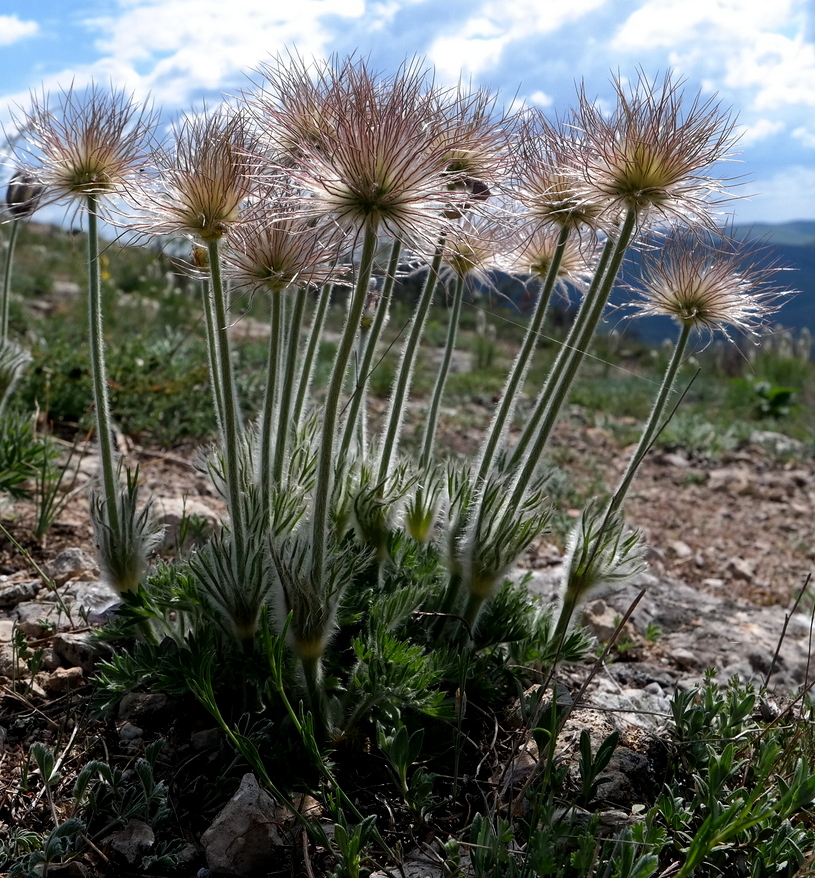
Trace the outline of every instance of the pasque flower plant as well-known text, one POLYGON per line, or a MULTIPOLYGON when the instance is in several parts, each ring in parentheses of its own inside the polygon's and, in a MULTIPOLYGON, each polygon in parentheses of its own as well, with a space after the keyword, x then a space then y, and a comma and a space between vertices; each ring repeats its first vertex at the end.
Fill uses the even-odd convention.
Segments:
MULTIPOLYGON (((31 112, 32 149, 44 158, 24 167, 50 191, 81 198, 94 229, 98 197, 125 195, 117 223, 151 234, 184 236, 196 249, 194 274, 209 282, 203 303, 220 446, 210 468, 228 505, 229 525, 191 559, 184 600, 196 603, 198 616, 176 636, 183 650, 190 627, 211 625, 219 651, 252 663, 269 651, 270 630, 288 647, 298 671, 284 680, 283 659, 274 659, 278 693, 301 693, 323 741, 370 716, 394 724, 401 711, 440 701, 444 661, 474 662, 483 642, 497 643, 527 622, 510 620, 512 604, 495 601, 519 556, 546 531, 552 518, 542 454, 603 314, 628 247, 645 251, 645 277, 635 311, 673 315, 680 327, 679 342, 629 467, 614 496, 597 501, 581 516, 569 543, 560 620, 549 628, 536 621, 535 637, 567 643, 575 609, 591 590, 632 575, 640 567, 641 541, 623 523, 623 498, 666 415, 677 373, 693 330, 754 329, 773 307, 772 269, 745 265, 739 247, 711 232, 710 206, 727 192, 710 167, 732 151, 732 119, 715 104, 685 99, 674 79, 614 81, 618 106, 607 116, 580 90, 576 111, 552 122, 536 111, 504 115, 488 93, 439 87, 421 64, 407 64, 391 75, 374 74, 367 62, 353 58, 309 65, 296 58, 278 58, 261 69, 262 85, 234 107, 191 115, 147 155, 142 144, 147 119, 120 99, 92 89, 86 119, 72 94, 63 100, 66 122, 56 122, 40 107, 31 112), (443 460, 436 433, 467 289, 488 281, 493 267, 521 276, 536 296, 530 319, 475 461, 443 460), (238 318, 230 302, 229 285, 236 295, 268 295, 270 319, 265 398, 256 426, 243 421, 228 326, 238 318), (407 259, 427 264, 424 284, 410 320, 398 335, 398 363, 378 434, 366 420, 368 379, 380 358, 391 299, 407 259), (403 423, 430 305, 442 283, 452 292, 445 347, 415 454, 403 436, 403 423), (554 290, 567 282, 582 296, 577 318, 513 445, 510 436, 554 290), (331 299, 343 309, 343 321, 324 395, 311 394, 311 380, 331 299), (98 140, 100 119, 109 120, 108 166, 78 162, 98 140), (437 687, 431 699, 410 687, 409 663, 437 687), (75 135, 72 147, 53 151, 69 132, 75 135), (648 252, 655 235, 660 243, 658 256, 648 252)), ((106 525, 147 533, 131 480, 125 500, 105 504, 126 523, 106 525)), ((111 456, 103 471, 106 497, 118 490, 111 456)), ((103 377, 95 380, 98 409, 106 413, 103 377)), ((109 444, 110 426, 104 413, 98 430, 109 444)), ((529 618, 543 618, 525 597, 529 618)), ((124 587, 137 588, 140 571, 124 587)))
POLYGON ((70 199, 83 210, 88 222, 89 310, 90 343, 96 420, 102 476, 103 495, 92 502, 93 520, 100 551, 100 559, 111 585, 121 592, 137 590, 146 566, 147 557, 159 538, 148 514, 137 511, 137 482, 128 475, 128 486, 120 488, 112 438, 104 352, 105 348, 100 277, 98 221, 100 209, 106 200, 118 197, 144 167, 155 118, 153 110, 139 107, 130 95, 94 85, 85 90, 70 89, 59 94, 54 102, 47 95, 33 96, 31 108, 18 123, 23 136, 17 154, 24 177, 42 188, 42 200, 70 199))

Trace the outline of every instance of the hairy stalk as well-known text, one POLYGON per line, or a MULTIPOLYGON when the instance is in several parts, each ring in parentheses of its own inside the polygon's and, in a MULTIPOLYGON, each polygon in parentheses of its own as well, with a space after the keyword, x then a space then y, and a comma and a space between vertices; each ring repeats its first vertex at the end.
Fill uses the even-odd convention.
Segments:
POLYGON ((394 388, 392 392, 380 456, 378 475, 377 480, 383 484, 390 472, 392 463, 397 451, 399 435, 407 396, 409 391, 419 344, 438 281, 438 277, 444 246, 444 235, 438 244, 415 311, 412 319, 410 333, 405 343, 394 388))
POLYGON ((315 733, 321 738, 325 738, 329 733, 325 690, 322 681, 321 657, 317 656, 311 656, 307 658, 301 658, 301 665, 305 680, 308 703, 313 719, 315 733))
MULTIPOLYGON (((356 431, 358 447, 362 455, 367 447, 367 384, 364 380, 361 365, 365 351, 369 343, 370 327, 365 327, 364 322, 360 326, 357 342, 354 395, 360 399, 361 403, 358 407, 356 417, 352 420, 347 420, 346 427, 351 427, 352 433, 356 431)), ((339 458, 343 457, 342 450, 339 458)), ((345 436, 345 429, 343 435, 343 441, 345 436)))
POLYGON ((211 282, 202 284, 202 296, 206 330, 208 362, 219 432, 223 435, 224 425, 224 408, 223 391, 221 383, 221 372, 218 357, 218 349, 215 336, 215 322, 213 304, 213 298, 211 292, 211 282))
POLYGON ((568 368, 570 360, 577 349, 593 304, 597 299, 598 291, 605 276, 608 265, 617 245, 617 240, 608 238, 595 271, 592 281, 581 306, 578 311, 574 322, 553 364, 542 389, 538 395, 535 406, 510 457, 510 467, 518 466, 525 449, 533 438, 556 386, 568 368))
POLYGON ((467 603, 462 614, 462 618, 464 625, 464 629, 469 632, 468 641, 468 645, 472 645, 473 636, 476 622, 481 610, 489 595, 485 593, 480 593, 470 592, 468 596, 467 603))
POLYGON ((334 363, 325 401, 322 433, 318 455, 315 485, 313 495, 311 575, 313 584, 319 588, 323 578, 333 482, 333 469, 335 461, 335 438, 337 427, 340 398, 357 331, 364 310, 377 242, 376 229, 369 224, 365 226, 363 246, 356 282, 334 363))
POLYGON ((421 459, 420 464, 422 468, 427 468, 431 465, 440 404, 448 375, 453 353, 455 347, 465 284, 464 276, 457 276, 452 304, 450 310, 445 349, 442 362, 438 373, 428 414, 421 459))
POLYGON ((0 300, 0 348, 4 347, 8 337, 9 307, 12 269, 14 253, 19 230, 20 220, 16 219, 12 221, 9 235, 3 279, 2 296, 0 300))
MULTIPOLYGON (((592 301, 587 297, 584 306, 586 316, 579 333, 572 345, 570 336, 553 366, 552 371, 538 400, 533 419, 541 421, 531 447, 527 449, 524 439, 528 442, 531 436, 524 432, 512 460, 519 463, 523 458, 523 464, 514 481, 513 491, 506 509, 509 515, 519 508, 528 485, 531 481, 551 432, 604 310, 628 245, 634 233, 636 221, 636 210, 629 209, 608 261, 608 266, 597 286, 596 296, 592 301)), ((598 276, 601 270, 598 266, 598 276)))
POLYGON ((228 320, 221 268, 218 239, 214 238, 208 241, 209 263, 213 307, 216 359, 220 373, 223 407, 223 418, 222 433, 224 448, 229 509, 234 537, 238 570, 243 569, 243 545, 245 537, 242 500, 242 475, 240 461, 239 415, 233 380, 230 347, 228 335, 228 320))
POLYGON ((95 194, 89 193, 87 197, 88 231, 90 348, 95 409, 106 506, 107 519, 113 533, 118 533, 118 503, 117 480, 115 472, 105 363, 101 285, 99 266, 97 198, 95 194))
POLYGON ((311 384, 316 364, 316 354, 322 333, 333 288, 332 284, 324 284, 321 288, 317 302, 305 352, 299 373, 300 377, 292 415, 292 423, 295 428, 299 428, 305 403, 305 399, 311 384))
POLYGON ((274 481, 279 485, 282 479, 288 439, 291 434, 291 422, 290 417, 293 389, 296 373, 302 323, 307 293, 305 288, 299 286, 294 297, 294 305, 290 318, 287 322, 288 336, 285 348, 285 369, 281 386, 278 413, 278 434, 275 446, 274 469, 274 481))
POLYGON ((476 484, 483 482, 491 471, 496 452, 515 407, 517 393, 522 387, 527 375, 532 356, 538 341, 539 335, 557 278, 571 228, 565 224, 561 229, 555 249, 545 278, 542 284, 536 306, 521 348, 508 376, 497 411, 490 427, 487 438, 484 443, 476 479, 476 484))
POLYGON ((401 251, 401 241, 394 239, 382 294, 359 366, 357 383, 349 403, 349 407, 342 439, 339 458, 343 459, 349 451, 360 412, 364 410, 363 403, 366 397, 367 383, 371 375, 374 356, 376 352, 377 344, 387 317, 401 251))
POLYGON ((267 365, 267 380, 261 427, 259 462, 261 502, 266 506, 270 503, 273 469, 272 433, 277 405, 282 331, 282 292, 278 290, 271 290, 270 332, 267 365))
POLYGON ((681 331, 648 420, 644 428, 636 449, 632 455, 622 478, 610 501, 607 516, 609 517, 619 510, 638 468, 660 430, 662 417, 693 328, 691 323, 682 324, 681 331))

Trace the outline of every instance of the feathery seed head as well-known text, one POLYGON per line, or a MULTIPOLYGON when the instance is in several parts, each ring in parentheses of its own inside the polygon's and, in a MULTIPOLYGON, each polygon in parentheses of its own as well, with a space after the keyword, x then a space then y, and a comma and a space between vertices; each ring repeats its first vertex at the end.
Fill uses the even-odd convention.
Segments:
POLYGON ((66 196, 80 198, 93 194, 115 194, 144 165, 148 140, 155 122, 155 114, 150 110, 138 108, 132 97, 121 92, 104 89, 94 84, 80 92, 72 88, 60 93, 52 110, 48 95, 32 95, 32 106, 19 123, 24 138, 19 157, 22 172, 44 187, 56 197, 66 196))
POLYGON ((455 91, 438 93, 435 97, 435 111, 439 119, 431 126, 449 146, 445 157, 447 162, 445 173, 450 178, 448 190, 471 196, 462 205, 452 204, 444 212, 445 217, 455 219, 474 207, 476 203, 486 201, 506 179, 511 161, 511 138, 515 121, 510 117, 496 115, 496 96, 483 90, 469 93, 460 86, 455 91))
POLYGON ((242 222, 230 230, 227 241, 229 246, 224 251, 225 273, 242 286, 263 287, 274 292, 280 292, 292 285, 321 284, 335 279, 335 268, 341 237, 336 228, 327 224, 317 225, 303 218, 290 203, 280 199, 269 201, 265 199, 248 210, 242 222))
POLYGON ((171 149, 157 149, 154 154, 156 177, 153 183, 133 189, 132 202, 148 216, 141 224, 154 235, 180 234, 202 242, 221 239, 240 219, 242 205, 258 190, 257 175, 263 160, 258 157, 257 140, 244 114, 231 110, 225 110, 205 115, 185 118, 176 131, 171 149))
MULTIPOLYGON (((524 232, 516 246, 507 254, 506 263, 508 270, 545 278, 556 252, 560 231, 558 226, 552 223, 538 225, 529 232, 524 232)), ((558 280, 569 281, 579 287, 585 286, 592 275, 596 261, 596 243, 593 235, 589 241, 583 241, 573 233, 565 244, 558 271, 558 280)))
POLYGON ((684 108, 682 85, 667 74, 659 84, 641 75, 630 94, 619 79, 612 81, 618 98, 614 114, 607 118, 581 87, 575 123, 585 144, 583 154, 585 182, 597 199, 606 203, 612 214, 632 208, 642 217, 651 211, 663 220, 693 217, 707 222, 711 196, 724 196, 724 181, 703 174, 711 165, 728 157, 735 143, 733 119, 712 99, 704 101, 698 95, 684 108))
POLYGON ((596 228, 603 211, 603 204, 591 198, 582 178, 583 157, 583 143, 575 127, 558 121, 550 122, 541 111, 532 108, 522 120, 516 162, 515 174, 517 181, 513 195, 526 210, 533 222, 555 223, 561 226, 596 228))
POLYGON ((645 253, 641 296, 645 299, 635 306, 638 314, 670 316, 681 324, 712 333, 720 329, 727 336, 729 327, 753 335, 757 334, 767 317, 777 310, 779 298, 787 294, 772 283, 774 275, 781 269, 774 263, 760 263, 761 252, 748 251, 743 242, 733 239, 724 232, 716 236, 695 234, 685 230, 672 232, 656 253, 645 253))
MULTIPOLYGON (((329 133, 311 132, 311 136, 298 141, 298 164, 289 170, 296 183, 311 197, 304 201, 304 213, 332 218, 341 228, 357 232, 365 228, 386 232, 406 242, 433 243, 446 226, 442 212, 473 200, 469 188, 456 189, 465 174, 449 171, 451 151, 467 147, 450 120, 443 120, 436 108, 437 94, 427 85, 428 75, 416 65, 406 65, 390 78, 377 77, 361 62, 332 67, 324 85, 327 114, 334 120, 329 133)), ((294 137, 299 136, 283 114, 274 120, 294 137)))
POLYGON ((349 77, 354 72, 353 61, 349 59, 341 65, 328 62, 314 62, 307 65, 300 57, 276 56, 271 62, 261 65, 258 71, 265 81, 261 89, 247 98, 247 106, 255 119, 271 152, 283 167, 297 166, 302 160, 302 143, 312 144, 317 149, 335 134, 338 112, 342 105, 341 92, 349 87, 349 77))
POLYGON ((493 221, 480 220, 468 214, 461 223, 451 227, 445 238, 442 262, 455 276, 462 279, 471 275, 475 275, 486 281, 485 271, 497 265, 499 257, 505 246, 507 237, 506 227, 493 221))

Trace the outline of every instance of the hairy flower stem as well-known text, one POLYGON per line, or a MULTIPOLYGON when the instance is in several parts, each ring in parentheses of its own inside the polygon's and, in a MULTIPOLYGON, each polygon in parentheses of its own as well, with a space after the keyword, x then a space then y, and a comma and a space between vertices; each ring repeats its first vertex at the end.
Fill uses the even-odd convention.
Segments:
POLYGON ((558 617, 555 629, 553 634, 552 641, 556 646, 556 655, 560 654, 563 648, 570 624, 580 600, 581 595, 578 590, 567 590, 558 617))
MULTIPOLYGON (((634 233, 636 221, 636 211, 630 208, 613 246, 606 270, 597 284, 595 295, 590 298, 590 289, 581 311, 585 313, 578 333, 571 333, 557 358, 544 388, 540 395, 531 420, 539 423, 531 449, 527 447, 532 435, 528 428, 521 437, 512 459, 513 463, 524 462, 515 479, 512 493, 506 508, 508 516, 519 508, 537 467, 556 420, 587 350, 591 339, 601 318, 628 245, 634 233)), ((602 267, 598 265, 597 278, 601 275, 602 267)))
POLYGON ((377 243, 376 229, 370 224, 365 227, 363 244, 356 285, 354 289, 333 367, 324 405, 322 433, 318 454, 315 482, 313 494, 311 575, 315 588, 322 588, 332 493, 335 443, 340 399, 347 370, 361 318, 364 311, 377 243))
POLYGON ((260 483, 261 501, 266 508, 270 502, 273 477, 273 459, 272 438, 278 395, 278 380, 280 369, 280 360, 282 329, 282 291, 272 290, 270 294, 271 301, 270 318, 270 332, 267 365, 267 379, 261 427, 259 463, 260 469, 260 483))
POLYGON ((290 418, 292 399, 300 342, 301 328, 305 307, 307 293, 305 288, 299 287, 294 296, 294 306, 288 322, 288 335, 285 351, 285 368, 281 387, 278 414, 278 435, 275 447, 274 468, 274 479, 276 484, 280 484, 282 480, 288 440, 291 430, 291 422, 290 418))
POLYGON ((219 368, 223 407, 222 434, 224 449, 229 510, 235 542, 236 557, 238 571, 243 569, 243 545, 245 537, 241 488, 242 480, 240 455, 239 417, 232 373, 231 355, 228 334, 228 320, 221 268, 218 238, 207 241, 213 307, 216 362, 219 368))
POLYGON ((306 687, 308 703, 314 722, 314 731, 319 743, 325 742, 329 733, 327 712, 326 697, 322 680, 322 674, 321 657, 300 658, 306 687))
POLYGON ((409 391, 419 345, 437 284, 444 246, 444 235, 438 244, 416 308, 412 320, 410 333, 404 345, 398 373, 392 393, 385 427, 378 472, 378 481, 382 484, 390 473, 392 463, 397 451, 399 435, 407 396, 409 391))
POLYGON ((101 281, 99 267, 97 197, 92 193, 87 195, 89 281, 89 315, 90 349, 96 418, 107 520, 112 532, 119 535, 117 478, 115 472, 104 350, 104 344, 101 281))
POLYGON ((372 371, 372 366, 379 338, 387 317, 401 252, 401 242, 395 238, 392 245, 390 258, 382 294, 359 366, 357 383, 349 403, 349 408, 340 448, 340 460, 346 456, 352 443, 355 427, 364 408, 367 384, 372 371))
POLYGON ((444 353, 437 377, 428 413, 420 466, 424 469, 431 467, 440 404, 448 375, 456 342, 465 284, 465 278, 460 276, 456 280, 453 298, 449 315, 448 329, 444 353))
MULTIPOLYGON (((362 377, 361 364, 369 340, 370 328, 361 324, 357 341, 357 349, 355 359, 355 381, 354 394, 359 397, 361 403, 357 410, 357 414, 353 421, 349 419, 345 425, 356 433, 358 448, 362 454, 367 447, 367 386, 362 377)), ((344 455, 341 450, 340 459, 344 455)), ((346 432, 343 431, 343 439, 346 432)))
POLYGON ((472 645, 474 637, 476 623, 481 610, 489 595, 485 593, 477 593, 471 592, 468 596, 467 603, 463 612, 462 617, 464 624, 464 628, 468 633, 468 644, 472 645))
POLYGON ((610 501, 606 516, 607 520, 618 511, 641 463, 661 427, 661 420, 674 385, 675 378, 682 361, 693 327, 691 323, 683 323, 677 342, 652 409, 637 446, 630 459, 624 474, 610 501))
POLYGON ((9 311, 12 268, 15 248, 19 230, 20 220, 16 218, 11 224, 7 248, 3 279, 2 296, 0 300, 0 350, 4 347, 7 341, 8 335, 9 311))
POLYGON ((609 238, 606 243, 597 266, 594 276, 573 324, 553 364, 542 389, 538 395, 535 406, 510 457, 510 467, 516 467, 523 456, 523 452, 533 438, 537 428, 551 398, 558 381, 562 379, 580 339, 590 310, 598 295, 598 290, 606 272, 611 257, 616 247, 616 240, 609 238))
POLYGON ((202 296, 206 330, 208 362, 219 432, 223 435, 224 423, 224 413, 223 390, 221 384, 221 372, 218 357, 217 345, 215 335, 215 322, 212 296, 211 291, 211 281, 202 285, 202 296))
POLYGON ((517 394, 522 387, 527 375, 532 356, 538 341, 539 335, 557 278, 570 231, 570 226, 563 225, 546 276, 543 281, 536 306, 520 351, 511 369, 504 388, 499 406, 484 444, 475 484, 481 484, 491 472, 496 452, 515 407, 517 394))
POLYGON ((332 292, 332 284, 324 284, 321 288, 318 298, 309 335, 305 353, 299 371, 300 378, 291 419, 295 428, 299 428, 305 403, 305 399, 312 381, 316 362, 316 353, 319 345, 332 292))

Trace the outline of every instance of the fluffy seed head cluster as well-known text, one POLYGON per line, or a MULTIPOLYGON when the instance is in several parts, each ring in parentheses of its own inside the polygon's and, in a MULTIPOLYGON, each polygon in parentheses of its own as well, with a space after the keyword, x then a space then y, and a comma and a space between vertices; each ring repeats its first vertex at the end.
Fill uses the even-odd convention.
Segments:
MULTIPOLYGON (((556 252, 560 228, 551 224, 541 224, 528 233, 524 233, 506 257, 506 266, 508 270, 545 278, 556 252)), ((588 282, 596 262, 596 243, 593 237, 586 242, 573 234, 566 241, 558 270, 558 280, 570 281, 581 287, 588 282)))
POLYGON ((684 107, 682 86, 667 74, 661 83, 649 82, 642 74, 630 94, 618 78, 613 82, 617 95, 617 106, 609 117, 581 89, 576 120, 585 147, 582 153, 585 181, 597 200, 606 203, 612 213, 633 209, 640 218, 651 212, 664 220, 693 217, 706 220, 711 198, 724 194, 724 183, 703 173, 713 164, 728 157, 735 142, 732 118, 713 100, 703 101, 699 95, 684 107))
POLYGON ((333 279, 336 273, 334 268, 339 250, 340 236, 334 226, 318 225, 304 219, 289 201, 272 198, 265 199, 247 211, 242 222, 230 230, 227 240, 228 246, 224 251, 225 273, 240 285, 280 292, 292 285, 322 284, 333 279))
POLYGON ((301 164, 303 144, 311 144, 317 149, 335 134, 339 104, 331 98, 337 83, 344 83, 347 88, 355 70, 353 62, 350 58, 340 65, 323 62, 306 63, 299 57, 287 55, 277 57, 259 67, 258 71, 264 79, 263 87, 247 98, 247 108, 263 131, 271 155, 284 167, 292 167, 301 164))
POLYGON ((147 217, 140 225, 152 234, 161 235, 181 234, 196 240, 206 242, 222 238, 230 228, 239 222, 241 207, 258 189, 257 176, 262 163, 257 156, 257 142, 245 114, 229 109, 222 111, 185 118, 176 131, 170 148, 155 149, 152 160, 156 172, 154 179, 142 186, 132 189, 131 199, 138 210, 147 217))
POLYGON ((756 260, 761 254, 746 251, 744 245, 724 234, 716 238, 678 231, 672 233, 661 245, 656 254, 645 254, 641 295, 644 300, 636 306, 637 313, 644 315, 663 315, 671 317, 681 324, 712 333, 718 329, 727 334, 728 328, 755 335, 768 316, 777 310, 779 299, 785 294, 772 282, 780 267, 772 263, 764 264, 756 260))
POLYGON ((155 120, 154 112, 137 106, 132 96, 94 85, 78 92, 72 88, 59 94, 53 107, 48 95, 33 95, 30 110, 17 123, 24 136, 19 156, 22 172, 44 187, 55 198, 66 196, 80 198, 93 194, 108 195, 118 193, 144 164, 149 140, 155 120))
MULTIPOLYGON (((379 77, 370 72, 363 61, 322 70, 318 86, 306 91, 309 107, 319 98, 319 116, 330 121, 327 126, 304 123, 303 113, 288 114, 284 109, 297 101, 287 95, 275 102, 263 104, 263 113, 273 143, 296 143, 296 163, 287 169, 295 181, 309 196, 303 209, 313 215, 329 217, 342 228, 358 232, 363 229, 388 233, 404 241, 426 243, 436 239, 446 224, 442 211, 461 209, 475 200, 467 181, 473 175, 451 168, 454 156, 486 156, 482 105, 476 100, 469 104, 460 97, 444 102, 424 71, 412 64, 404 67, 391 77, 379 77), (440 106, 457 110, 449 114, 439 111, 440 106)), ((286 91, 289 83, 276 84, 277 91, 286 91)))
POLYGON ((485 220, 466 215, 461 222, 452 226, 445 237, 442 263, 455 277, 462 278, 473 276, 485 282, 489 282, 486 272, 498 264, 499 256, 505 248, 508 235, 505 225, 491 220, 485 220))
POLYGON ((515 169, 516 185, 512 194, 528 213, 529 220, 533 223, 555 224, 576 229, 584 228, 595 229, 603 212, 605 203, 593 197, 583 181, 584 147, 576 127, 560 121, 549 122, 540 110, 533 109, 527 113, 521 123, 515 169))

